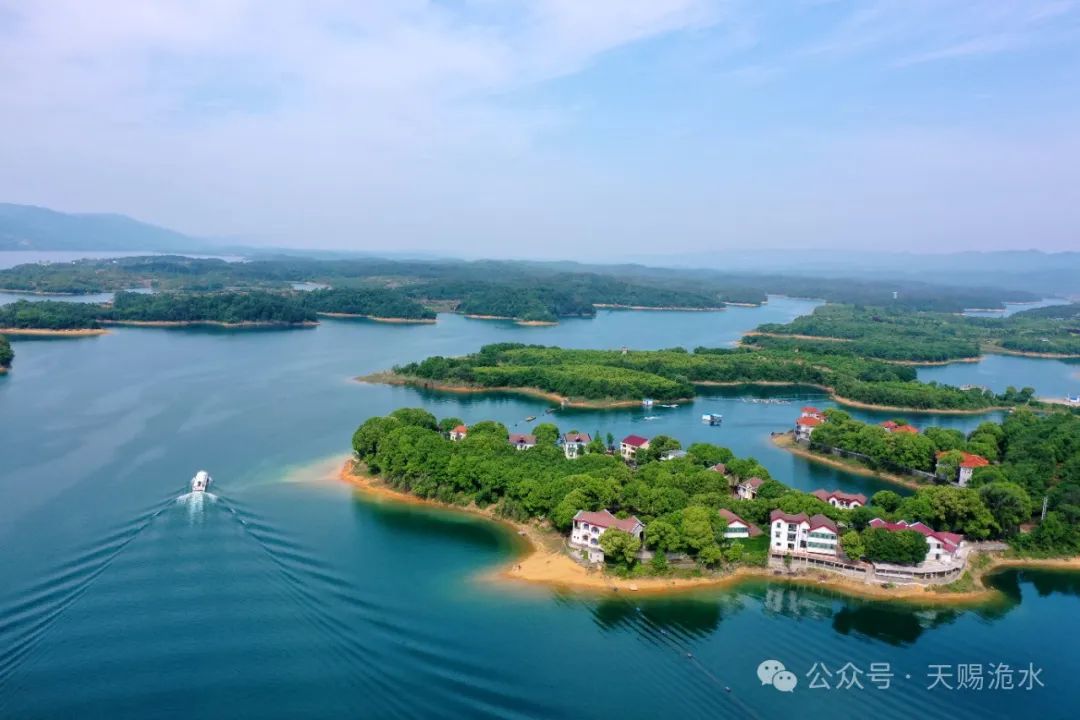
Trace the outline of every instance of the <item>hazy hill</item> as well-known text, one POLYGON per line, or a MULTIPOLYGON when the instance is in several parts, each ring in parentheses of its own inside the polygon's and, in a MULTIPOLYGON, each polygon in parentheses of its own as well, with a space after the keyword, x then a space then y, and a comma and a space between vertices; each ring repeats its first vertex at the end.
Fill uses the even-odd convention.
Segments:
POLYGON ((191 251, 206 249, 207 243, 203 240, 117 214, 69 214, 34 206, 0 203, 0 250, 41 250, 90 251, 116 250, 133 251, 191 251))

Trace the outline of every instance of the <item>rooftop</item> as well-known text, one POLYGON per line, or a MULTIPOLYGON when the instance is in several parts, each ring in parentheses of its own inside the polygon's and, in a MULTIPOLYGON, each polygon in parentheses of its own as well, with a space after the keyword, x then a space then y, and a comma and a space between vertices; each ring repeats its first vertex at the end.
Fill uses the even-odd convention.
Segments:
POLYGON ((719 511, 720 516, 727 521, 729 525, 733 523, 738 523, 748 528, 748 533, 750 537, 756 537, 762 534, 760 528, 746 521, 731 511, 722 507, 719 511))
POLYGON ((575 515, 573 519, 576 521, 580 521, 603 528, 614 528, 628 532, 632 532, 641 522, 634 516, 623 519, 616 518, 609 510, 604 509, 599 511, 593 511, 579 510, 575 515))

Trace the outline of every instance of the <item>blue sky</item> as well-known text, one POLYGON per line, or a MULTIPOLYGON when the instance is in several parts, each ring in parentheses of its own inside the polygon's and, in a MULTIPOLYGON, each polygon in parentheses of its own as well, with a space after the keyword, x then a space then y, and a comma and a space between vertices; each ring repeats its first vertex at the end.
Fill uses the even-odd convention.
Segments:
POLYGON ((392 3, 337 0, 157 0, 54 0, 48 3, 0 2, 0 199, 76 211, 118 211, 189 232, 289 245, 501 256, 612 258, 620 255, 799 247, 928 250, 1080 248, 1080 5, 1066 0, 993 1, 934 0, 731 2, 707 0, 398 0, 392 3))

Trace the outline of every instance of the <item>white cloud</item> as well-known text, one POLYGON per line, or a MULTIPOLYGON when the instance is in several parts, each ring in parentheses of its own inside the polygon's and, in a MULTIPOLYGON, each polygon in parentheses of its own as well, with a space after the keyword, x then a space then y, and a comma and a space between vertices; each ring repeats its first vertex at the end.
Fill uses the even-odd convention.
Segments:
MULTIPOLYGON (((286 243, 379 249, 473 247, 477 253, 572 255, 624 244, 741 242, 775 245, 841 237, 855 244, 877 218, 897 213, 883 198, 898 198, 908 220, 966 232, 995 217, 1010 229, 1020 210, 1045 222, 1070 200, 1053 187, 1039 199, 1016 184, 991 182, 973 158, 1004 156, 1011 174, 1040 188, 1039 173, 1065 186, 1076 163, 1074 137, 1064 132, 1017 145, 1007 133, 969 133, 944 122, 898 150, 887 128, 808 131, 798 103, 814 97, 813 110, 829 106, 834 79, 821 68, 873 67, 901 76, 895 65, 987 57, 1069 35, 1076 22, 1072 3, 943 3, 915 0, 801 5, 800 12, 826 13, 836 21, 795 33, 786 10, 770 17, 760 5, 716 0, 277 0, 53 0, 45 2, 0 1, 0 200, 39 203, 64 209, 120 211, 196 233, 260 235, 286 243), (658 68, 635 66, 595 90, 585 82, 571 100, 548 91, 589 72, 637 43, 684 40, 658 68), (655 118, 655 129, 640 120, 601 152, 588 145, 607 126, 583 113, 608 111, 612 95, 655 118), (637 87, 637 73, 655 72, 692 99, 681 108, 668 108, 637 87), (936 200, 966 184, 985 192, 990 211, 979 211, 974 188, 965 203, 936 200), (919 152, 940 153, 945 167, 915 162, 919 152), (783 44, 773 44, 769 23, 782 28, 783 44), (736 118, 725 135, 715 119, 736 118), (827 146, 843 153, 844 163, 819 149, 827 146), (952 142, 970 134, 976 145, 952 142)), ((838 94, 837 104, 862 101, 838 94)))

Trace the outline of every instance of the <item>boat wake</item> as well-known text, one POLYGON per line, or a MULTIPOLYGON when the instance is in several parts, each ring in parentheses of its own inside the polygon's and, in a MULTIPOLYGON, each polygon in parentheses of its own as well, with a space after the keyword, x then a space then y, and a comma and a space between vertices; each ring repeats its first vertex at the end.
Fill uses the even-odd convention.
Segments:
POLYGON ((217 495, 204 491, 192 492, 181 495, 176 498, 176 504, 187 507, 189 524, 193 525, 201 523, 204 519, 207 505, 216 503, 219 499, 217 495))

